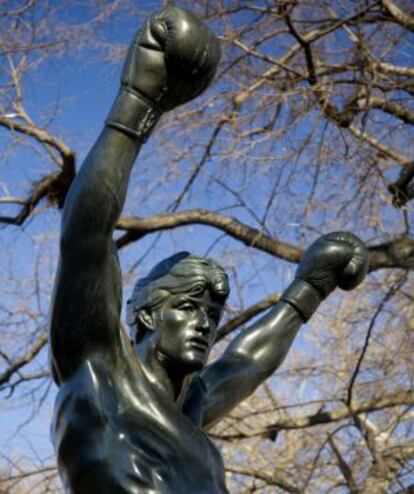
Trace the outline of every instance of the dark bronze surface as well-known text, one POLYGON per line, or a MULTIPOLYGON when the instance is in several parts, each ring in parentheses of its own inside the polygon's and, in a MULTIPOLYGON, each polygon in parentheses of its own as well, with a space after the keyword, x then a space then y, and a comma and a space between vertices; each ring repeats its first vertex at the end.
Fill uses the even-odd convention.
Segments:
POLYGON ((130 171, 142 145, 163 113, 199 95, 212 80, 219 60, 220 51, 216 38, 204 25, 189 13, 174 7, 170 7, 150 17, 131 45, 123 70, 120 90, 102 132, 78 174, 67 198, 63 214, 59 264, 51 313, 50 334, 52 369, 55 381, 59 387, 52 430, 61 478, 69 493, 150 493, 197 494, 226 492, 223 463, 220 454, 204 431, 255 390, 283 361, 299 328, 312 314, 322 300, 337 286, 350 290, 362 280, 367 270, 367 252, 360 240, 352 234, 337 232, 322 237, 313 244, 302 260, 295 280, 268 314, 234 339, 220 359, 206 366, 228 291, 227 277, 217 263, 181 252, 157 265, 147 278, 138 282, 128 306, 129 339, 121 324, 121 279, 117 253, 112 240, 112 233, 124 203, 130 171))

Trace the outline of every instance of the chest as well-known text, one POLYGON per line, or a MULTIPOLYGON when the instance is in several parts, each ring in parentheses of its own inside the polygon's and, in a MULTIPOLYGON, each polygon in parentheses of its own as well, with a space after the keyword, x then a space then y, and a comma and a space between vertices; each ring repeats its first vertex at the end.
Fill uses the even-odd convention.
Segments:
MULTIPOLYGON (((215 493, 226 492, 224 484, 224 469, 220 453, 200 428, 187 416, 170 403, 160 398, 143 376, 136 376, 133 381, 125 376, 118 381, 100 369, 91 367, 86 369, 61 388, 56 404, 56 412, 52 432, 61 470, 69 483, 83 469, 82 465, 102 461, 106 464, 104 470, 114 478, 117 484, 126 486, 125 492, 184 492, 215 493)), ((192 407, 187 404, 188 411, 199 418, 201 403, 194 402, 192 407)), ((201 401, 201 395, 193 395, 201 401)))

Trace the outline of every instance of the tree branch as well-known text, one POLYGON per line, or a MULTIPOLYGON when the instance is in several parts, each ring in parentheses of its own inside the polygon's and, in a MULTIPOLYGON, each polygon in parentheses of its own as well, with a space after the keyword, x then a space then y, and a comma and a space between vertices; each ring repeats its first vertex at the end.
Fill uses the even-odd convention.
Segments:
POLYGON ((40 143, 47 145, 58 151, 64 161, 68 160, 73 162, 75 158, 74 152, 59 139, 51 135, 47 130, 31 125, 26 125, 18 122, 3 115, 0 115, 0 125, 10 130, 33 138, 40 143))
POLYGON ((411 31, 414 31, 414 18, 404 12, 400 9, 390 0, 381 0, 381 4, 389 15, 394 18, 396 22, 405 28, 411 31))
MULTIPOLYGON (((116 241, 118 249, 122 248, 129 244, 142 238, 146 235, 157 231, 170 229, 191 224, 205 225, 217 228, 250 247, 255 248, 283 260, 294 263, 298 263, 305 249, 274 239, 254 228, 250 227, 234 218, 202 209, 192 209, 175 213, 155 215, 147 218, 132 217, 128 218, 124 217, 119 220, 117 229, 127 232, 116 241)), ((383 244, 369 247, 370 255, 370 271, 386 268, 414 269, 414 240, 405 236, 383 244)))
POLYGON ((152 216, 148 218, 121 218, 117 225, 117 229, 127 231, 127 233, 120 237, 116 243, 118 248, 122 248, 131 242, 138 240, 146 235, 155 231, 171 229, 180 226, 195 224, 202 224, 218 228, 234 238, 251 247, 254 247, 285 260, 292 262, 298 262, 304 250, 291 245, 271 238, 259 231, 244 224, 235 218, 211 212, 201 209, 193 209, 170 214, 161 214, 152 216))
POLYGON ((386 100, 382 98, 376 97, 372 97, 366 98, 360 98, 357 103, 358 107, 358 111, 365 111, 371 108, 381 109, 383 111, 401 120, 405 123, 409 124, 414 125, 414 112, 409 110, 409 109, 391 101, 386 100))
POLYGON ((370 271, 374 271, 380 269, 389 268, 414 269, 414 240, 405 235, 400 237, 397 237, 391 241, 373 246, 369 246, 370 256, 370 271))
POLYGON ((332 409, 331 411, 318 412, 312 415, 300 417, 283 419, 265 427, 244 433, 234 433, 224 434, 216 437, 227 440, 242 439, 253 437, 269 437, 281 430, 285 430, 304 429, 318 425, 334 423, 354 416, 360 414, 373 412, 397 406, 414 404, 414 390, 402 390, 392 393, 376 396, 364 402, 354 402, 352 407, 345 406, 332 409))
POLYGON ((68 191, 76 173, 75 160, 75 153, 61 140, 53 136, 46 130, 32 125, 20 123, 3 115, 0 115, 0 125, 10 130, 27 136, 33 138, 39 143, 43 145, 50 151, 51 148, 58 152, 61 158, 59 165, 59 171, 50 173, 34 184, 29 197, 25 199, 23 207, 16 216, 0 216, 0 223, 22 225, 42 199, 46 198, 51 203, 57 205, 58 208, 62 208, 68 191))
POLYGON ((388 189, 393 197, 392 202, 395 207, 400 208, 405 205, 408 201, 414 197, 414 185, 413 181, 414 175, 414 162, 412 162, 401 169, 398 179, 394 182, 388 185, 388 189))
POLYGON ((43 333, 26 353, 15 361, 11 363, 7 369, 0 375, 0 387, 9 381, 10 378, 23 367, 32 361, 34 358, 41 350, 46 344, 48 338, 46 333, 43 333))
POLYGON ((53 172, 47 175, 33 185, 32 191, 27 199, 23 200, 23 206, 16 216, 0 216, 0 223, 16 225, 22 225, 42 199, 46 199, 52 204, 56 205, 59 209, 63 208, 64 202, 68 191, 75 175, 75 169, 74 162, 65 167, 59 172, 53 172))
POLYGON ((337 460, 339 468, 350 490, 350 494, 358 494, 359 490, 353 476, 352 471, 348 464, 341 453, 334 440, 333 437, 329 437, 328 442, 337 460))
POLYGON ((266 473, 262 471, 258 472, 256 469, 237 466, 226 466, 226 471, 236 474, 255 478, 264 482, 269 486, 274 486, 279 488, 286 492, 293 494, 299 494, 303 492, 285 480, 280 478, 274 472, 273 475, 266 473))
POLYGON ((363 346, 360 353, 349 383, 346 402, 348 406, 352 406, 353 394, 353 389, 364 358, 369 346, 373 330, 377 319, 382 312, 384 307, 389 301, 399 290, 405 282, 407 278, 406 272, 405 274, 399 279, 389 288, 379 304, 372 318, 368 327, 363 346))

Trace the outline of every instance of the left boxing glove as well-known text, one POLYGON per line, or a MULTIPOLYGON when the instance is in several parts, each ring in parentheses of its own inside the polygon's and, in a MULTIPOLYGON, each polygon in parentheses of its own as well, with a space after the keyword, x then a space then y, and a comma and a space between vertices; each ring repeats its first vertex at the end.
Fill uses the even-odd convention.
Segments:
POLYGON ((369 265, 369 253, 363 242, 354 234, 347 232, 333 232, 318 238, 307 250, 302 257, 294 281, 282 296, 282 300, 291 304, 302 314, 305 321, 309 319, 319 304, 323 300, 338 286, 345 290, 353 289, 361 283, 367 273, 369 265))

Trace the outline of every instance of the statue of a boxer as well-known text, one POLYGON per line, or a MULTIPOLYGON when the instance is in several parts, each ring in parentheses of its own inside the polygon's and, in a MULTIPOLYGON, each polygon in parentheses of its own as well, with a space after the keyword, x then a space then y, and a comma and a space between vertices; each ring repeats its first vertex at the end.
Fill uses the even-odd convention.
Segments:
POLYGON ((349 233, 332 233, 318 239, 303 256, 295 279, 268 314, 233 340, 221 358, 205 367, 229 289, 227 275, 214 261, 197 257, 184 252, 175 255, 157 265, 145 279, 138 281, 127 307, 133 345, 121 325, 121 278, 117 253, 111 236, 124 203, 130 173, 138 152, 162 114, 200 94, 212 81, 220 56, 220 48, 214 35, 191 14, 174 7, 169 7, 149 18, 132 43, 123 70, 120 90, 102 132, 73 183, 64 208, 59 265, 51 314, 50 335, 53 375, 59 387, 52 432, 61 477, 68 492, 92 494, 127 493, 213 494, 226 493, 223 463, 220 454, 204 431, 255 390, 282 362, 300 326, 309 319, 321 301, 337 287, 351 289, 361 282, 367 270, 367 251, 359 239, 349 233))

